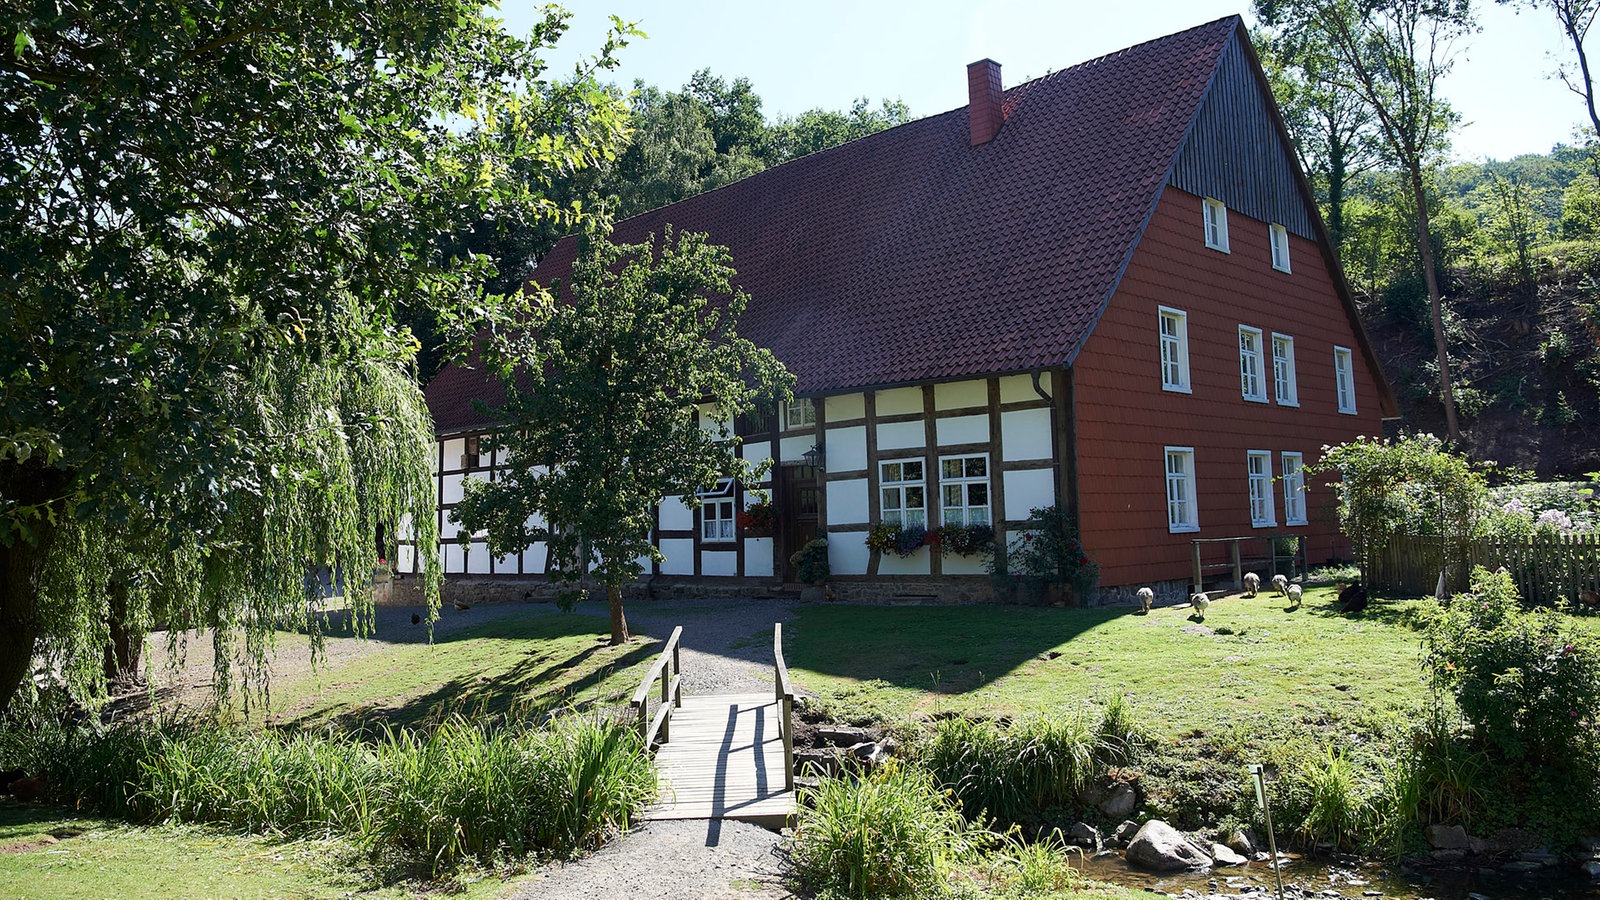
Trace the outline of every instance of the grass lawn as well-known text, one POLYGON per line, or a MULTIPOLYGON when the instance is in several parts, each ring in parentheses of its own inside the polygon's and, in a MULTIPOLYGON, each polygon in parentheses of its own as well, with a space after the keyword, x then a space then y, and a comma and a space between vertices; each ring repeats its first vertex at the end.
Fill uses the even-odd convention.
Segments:
MULTIPOLYGON (((539 613, 518 615, 511 612, 436 638, 433 644, 330 636, 327 662, 313 671, 305 668, 273 677, 267 722, 312 727, 331 725, 344 729, 373 724, 416 725, 455 711, 501 713, 520 705, 539 709, 571 704, 581 708, 626 701, 659 650, 660 640, 638 634, 628 646, 610 647, 608 620, 594 616, 539 613), (361 653, 342 653, 339 644, 366 644, 361 653)), ((296 634, 281 634, 280 646, 300 646, 306 638, 296 634)))
POLYGON ((1254 598, 1230 597, 1213 602, 1202 624, 1192 620, 1189 606, 1158 608, 1144 616, 1129 608, 1067 609, 1020 607, 872 607, 821 605, 801 607, 797 621, 785 629, 787 655, 796 683, 841 712, 893 721, 950 711, 1003 716, 1056 711, 1123 692, 1160 732, 1169 736, 1257 715, 1307 720, 1350 720, 1416 706, 1426 690, 1418 668, 1421 634, 1400 621, 1416 601, 1379 602, 1359 617, 1338 615, 1334 587, 1308 589, 1301 609, 1287 612, 1285 599, 1265 591, 1254 598))
MULTIPOLYGON (((414 896, 417 892, 407 885, 382 886, 353 873, 354 851, 347 845, 326 841, 281 842, 259 837, 222 834, 205 829, 167 826, 138 827, 92 817, 79 816, 62 808, 19 804, 0 800, 0 895, 26 900, 45 900, 49 898, 128 897, 332 898, 353 896, 383 898, 414 896)), ((461 898, 490 898, 507 887, 505 880, 464 878, 440 889, 461 898)))

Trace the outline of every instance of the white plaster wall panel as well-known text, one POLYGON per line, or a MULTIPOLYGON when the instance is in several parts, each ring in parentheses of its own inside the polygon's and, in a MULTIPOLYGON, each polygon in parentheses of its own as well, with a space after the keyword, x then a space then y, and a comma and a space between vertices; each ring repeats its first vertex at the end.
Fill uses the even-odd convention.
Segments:
POLYGON ((772 451, 770 440, 761 440, 759 441, 749 441, 741 446, 742 459, 752 463, 758 463, 771 457, 772 451))
POLYGON ((1054 490, 1054 472, 1049 469, 1007 471, 1003 473, 1007 518, 1018 520, 1027 518, 1030 509, 1052 505, 1056 500, 1054 490))
POLYGON ((935 410, 940 411, 976 407, 987 407, 988 403, 987 380, 944 383, 935 386, 935 410))
POLYGON ((450 474, 443 476, 442 483, 441 503, 450 504, 459 502, 463 495, 462 484, 465 476, 461 474, 450 474))
MULTIPOLYGON (((1000 378, 1000 399, 1002 403, 1011 403, 1033 401, 1037 401, 1042 399, 1033 388, 1032 379, 1030 375, 1014 375, 1000 378)), ((1049 380, 1047 376, 1041 376, 1041 386, 1049 393, 1049 380)))
POLYGON ((851 480, 828 482, 826 488, 828 524, 832 525, 863 524, 869 522, 869 487, 867 479, 851 479, 851 480))
POLYGON ((924 546, 909 557, 902 557, 894 553, 880 554, 878 571, 880 575, 927 575, 931 574, 930 561, 930 550, 924 546))
POLYGON ((985 443, 990 441, 989 426, 989 417, 985 414, 940 418, 936 420, 936 436, 939 444, 944 446, 960 444, 985 443))
POLYGON ((1052 458, 1051 413, 1050 409, 1031 409, 1002 412, 1001 417, 1001 429, 1004 460, 1009 461, 1052 458))
POLYGON ((941 562, 942 573, 948 575, 972 575, 987 574, 981 553, 967 556, 951 554, 945 556, 941 562))
POLYGON ((440 530, 440 536, 441 540, 450 540, 455 538, 460 532, 459 526, 452 521, 448 512, 447 512, 444 517, 440 530))
POLYGON ((780 441, 780 462, 786 463, 803 462, 804 453, 817 443, 817 438, 814 430, 808 430, 783 437, 780 441))
POLYGON ((659 542, 659 547, 665 558, 661 564, 661 573, 667 575, 694 575, 694 541, 690 539, 664 539, 659 542))
POLYGON ((465 438, 452 438, 443 441, 444 448, 443 457, 444 470, 460 469, 460 458, 465 451, 465 438))
POLYGON ((702 429, 720 437, 732 436, 733 431, 726 419, 717 419, 714 415, 714 407, 708 404, 703 404, 698 407, 699 415, 698 420, 702 429))
POLYGON ((750 577, 772 577, 774 573, 774 539, 769 537, 749 538, 744 540, 745 563, 746 575, 750 577))
POLYGON ((921 420, 910 422, 877 424, 877 444, 879 452, 924 447, 926 442, 925 425, 921 420))
POLYGON ((527 518, 525 525, 530 530, 542 527, 544 523, 543 517, 536 512, 527 518))
POLYGON ((693 511, 678 497, 666 497, 659 508, 660 530, 693 530, 695 526, 693 511))
POLYGON ((827 397, 824 401, 824 412, 826 420, 830 422, 864 418, 865 414, 865 394, 855 393, 827 397))
POLYGON ((413 519, 410 514, 402 514, 396 532, 396 538, 400 540, 415 540, 415 535, 413 529, 413 519))
POLYGON ((865 545, 865 532, 828 533, 830 572, 835 575, 866 575, 870 560, 870 550, 865 545))
POLYGON ((494 561, 494 569, 497 574, 516 573, 517 569, 518 556, 515 554, 509 554, 501 557, 496 557, 494 561))
POLYGON ((879 391, 875 395, 875 411, 877 416, 887 416, 907 414, 921 414, 924 410, 922 388, 911 387, 879 391))
POLYGON ((547 547, 545 542, 536 542, 522 553, 524 574, 543 574, 547 555, 547 547))
POLYGON ((476 542, 470 545, 470 552, 467 556, 467 564, 469 573, 476 574, 488 574, 490 570, 490 556, 486 543, 476 542))
POLYGON ((444 571, 448 574, 457 574, 463 572, 463 548, 458 544, 452 542, 443 546, 444 554, 444 571))
POLYGON ((398 548, 396 563, 397 571, 403 573, 412 573, 416 571, 417 558, 414 546, 404 545, 398 548))
POLYGON ((867 443, 865 426, 852 426, 843 428, 830 428, 826 430, 825 453, 825 466, 828 471, 841 472, 863 470, 867 469, 867 443))
POLYGON ((737 572, 737 553, 733 551, 707 551, 702 553, 701 570, 703 575, 710 576, 735 576, 737 572))

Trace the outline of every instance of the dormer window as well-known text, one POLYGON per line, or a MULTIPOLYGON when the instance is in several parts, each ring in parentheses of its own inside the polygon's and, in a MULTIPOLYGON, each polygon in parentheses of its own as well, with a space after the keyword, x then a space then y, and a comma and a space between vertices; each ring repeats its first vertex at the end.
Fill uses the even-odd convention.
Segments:
POLYGON ((1288 233, 1286 227, 1280 224, 1273 223, 1269 227, 1273 269, 1286 273, 1291 272, 1290 265, 1288 233))
POLYGON ((1227 209, 1221 201, 1210 198, 1203 199, 1205 246, 1226 253, 1229 249, 1227 223, 1227 209))

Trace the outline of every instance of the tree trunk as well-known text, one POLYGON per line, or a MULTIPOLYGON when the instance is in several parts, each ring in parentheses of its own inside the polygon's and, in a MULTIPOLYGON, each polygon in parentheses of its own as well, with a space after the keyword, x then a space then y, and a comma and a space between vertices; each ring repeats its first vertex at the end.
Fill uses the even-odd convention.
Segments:
POLYGON ((1409 174, 1417 216, 1417 237, 1424 277, 1430 300, 1430 315, 1435 342, 1441 389, 1441 398, 1444 408, 1448 438, 1451 444, 1459 446, 1460 436, 1453 393, 1452 378, 1442 317, 1442 298, 1436 273, 1425 194, 1420 169, 1412 168, 1409 174))
POLYGON ((9 544, 0 541, 0 712, 8 706, 30 669, 41 625, 38 606, 40 576, 56 534, 56 524, 65 513, 62 497, 72 480, 71 473, 45 465, 36 456, 26 461, 0 463, 0 495, 20 507, 41 507, 43 512, 28 523, 29 535, 11 531, 9 544))
POLYGON ((615 645, 627 643, 630 639, 622 603, 620 586, 610 583, 607 588, 610 610, 611 637, 610 644, 615 645))
MULTIPOLYGON (((45 555, 42 549, 19 538, 10 546, 0 545, 0 712, 5 709, 29 672, 39 631, 38 610, 38 573, 45 555)), ((39 528, 51 527, 39 522, 39 528)))
POLYGON ((1575 21, 1564 16, 1563 24, 1569 37, 1572 41, 1580 64, 1586 108, 1597 137, 1600 138, 1600 115, 1596 112, 1595 92, 1583 43, 1582 36, 1578 33, 1575 21))
POLYGON ((132 623, 128 614, 127 589, 126 583, 115 577, 107 587, 109 640, 105 649, 104 674, 108 685, 135 686, 144 683, 142 668, 143 654, 146 632, 132 623))

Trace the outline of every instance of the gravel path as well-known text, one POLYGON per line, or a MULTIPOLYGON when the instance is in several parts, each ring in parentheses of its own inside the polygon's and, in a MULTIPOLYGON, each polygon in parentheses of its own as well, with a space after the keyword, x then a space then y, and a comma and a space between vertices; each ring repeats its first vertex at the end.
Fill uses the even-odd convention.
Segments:
POLYGON ((760 827, 738 822, 675 821, 651 822, 577 862, 549 866, 533 880, 524 883, 512 897, 518 900, 614 900, 618 898, 692 900, 776 900, 795 897, 783 885, 781 860, 775 852, 781 837, 760 827))
MULTIPOLYGON (((791 621, 795 612, 795 602, 783 600, 700 601, 636 601, 625 606, 631 631, 646 631, 665 640, 676 625, 683 625, 681 658, 685 692, 698 694, 757 692, 773 690, 772 630, 774 623, 791 621)), ((595 605, 604 616, 605 604, 582 604, 585 608, 595 605)))

